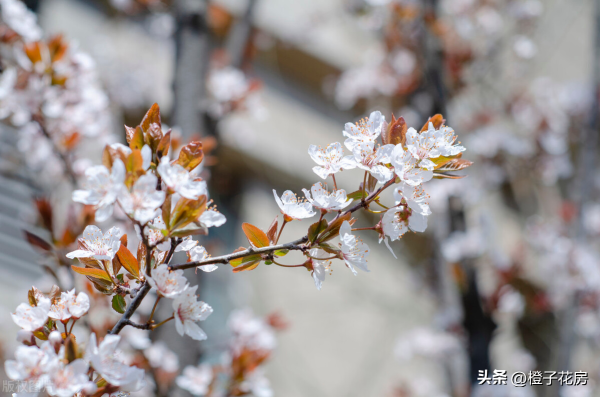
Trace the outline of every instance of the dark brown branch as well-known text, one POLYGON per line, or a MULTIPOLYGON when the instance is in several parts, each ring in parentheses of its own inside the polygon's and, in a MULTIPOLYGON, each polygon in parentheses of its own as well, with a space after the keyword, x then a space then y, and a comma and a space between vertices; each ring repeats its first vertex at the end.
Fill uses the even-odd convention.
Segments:
POLYGON ((126 325, 130 325, 130 319, 135 312, 138 308, 145 297, 148 293, 150 291, 151 287, 147 281, 144 281, 140 289, 127 308, 125 312, 121 318, 113 328, 110 332, 110 334, 118 334, 126 325))

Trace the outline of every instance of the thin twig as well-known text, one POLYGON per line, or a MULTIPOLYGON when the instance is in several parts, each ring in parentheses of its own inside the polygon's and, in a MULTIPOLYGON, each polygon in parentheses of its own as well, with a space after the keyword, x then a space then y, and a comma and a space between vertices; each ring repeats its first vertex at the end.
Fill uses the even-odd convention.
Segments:
MULTIPOLYGON (((308 237, 306 236, 288 243, 259 248, 251 247, 245 250, 225 255, 210 258, 200 261, 195 261, 182 264, 178 264, 169 266, 170 270, 186 269, 211 264, 227 264, 232 260, 255 254, 268 254, 278 250, 284 249, 305 251, 308 248, 303 244, 308 241, 308 237)), ((393 184, 396 180, 392 179, 370 195, 364 200, 359 202, 344 212, 338 214, 333 220, 329 222, 329 225, 340 217, 350 213, 352 213, 366 206, 380 194, 384 190, 393 184)))
POLYGON ((77 179, 75 173, 72 168, 71 164, 66 155, 56 144, 50 135, 43 122, 42 118, 38 115, 34 115, 33 118, 39 126, 42 133, 46 138, 52 146, 53 150, 58 156, 63 164, 66 173, 70 181, 75 188, 77 185, 77 179))

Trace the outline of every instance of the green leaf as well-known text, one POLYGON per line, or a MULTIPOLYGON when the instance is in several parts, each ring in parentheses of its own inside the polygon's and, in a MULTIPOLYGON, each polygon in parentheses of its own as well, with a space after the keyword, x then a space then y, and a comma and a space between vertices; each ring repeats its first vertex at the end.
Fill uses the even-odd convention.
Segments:
POLYGON ((233 267, 236 267, 243 264, 250 262, 258 261, 262 260, 262 256, 258 254, 254 254, 252 255, 244 256, 244 257, 231 260, 229 264, 233 267))
POLYGON ((312 245, 320 233, 327 228, 328 224, 328 222, 324 219, 322 219, 322 220, 313 224, 309 227, 307 235, 309 241, 312 245))
POLYGON ((282 257, 286 255, 289 251, 288 249, 283 249, 275 251, 274 250, 274 255, 280 257, 282 257))
POLYGON ((327 252, 328 253, 335 254, 337 255, 340 250, 327 243, 323 242, 318 245, 318 248, 320 248, 327 252))
POLYGON ((115 295, 112 300, 112 308, 117 312, 121 314, 125 313, 126 304, 125 299, 120 295, 115 295))
POLYGON ((242 228, 247 238, 252 245, 258 248, 270 246, 270 242, 268 237, 262 230, 255 226, 251 224, 247 223, 243 223, 242 228))
POLYGON ((119 274, 115 277, 122 283, 124 283, 124 275, 122 273, 120 274, 119 274))
POLYGON ((367 194, 361 189, 347 195, 348 200, 349 199, 358 200, 362 200, 362 198, 366 198, 367 196, 367 194))

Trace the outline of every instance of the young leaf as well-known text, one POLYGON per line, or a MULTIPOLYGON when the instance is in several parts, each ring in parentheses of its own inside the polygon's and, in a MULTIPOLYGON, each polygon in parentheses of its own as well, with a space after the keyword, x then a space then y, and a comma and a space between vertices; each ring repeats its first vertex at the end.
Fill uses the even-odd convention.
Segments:
POLYGON ((433 177, 435 179, 461 179, 467 176, 465 175, 455 175, 440 173, 434 172, 433 177))
POLYGON ((137 126, 135 129, 134 133, 131 140, 129 141, 129 145, 132 150, 137 149, 141 150, 143 148, 144 144, 144 135, 143 130, 139 127, 141 126, 137 126))
POLYGON ((363 194, 363 190, 361 189, 360 189, 356 191, 348 194, 347 197, 349 199, 358 200, 362 200, 363 197, 366 197, 366 194, 363 194))
POLYGON ((457 159, 453 159, 446 163, 441 167, 436 169, 436 171, 442 172, 457 171, 467 168, 473 164, 474 163, 470 161, 465 159, 459 158, 455 158, 457 159))
POLYGON ((24 230, 24 233, 27 240, 32 246, 39 248, 44 251, 50 251, 52 250, 52 246, 44 240, 36 235, 28 231, 24 230))
POLYGON ((329 225, 321 234, 315 242, 320 243, 325 242, 335 237, 339 234, 339 230, 343 222, 347 220, 349 221, 351 217, 351 213, 346 213, 345 215, 341 216, 333 221, 329 225))
POLYGON ((254 269, 260 264, 260 260, 256 260, 258 261, 253 261, 245 265, 233 269, 233 272, 236 273, 243 271, 249 271, 254 269))
POLYGON ((253 254, 255 255, 251 255, 245 256, 241 258, 234 259, 229 262, 232 267, 236 267, 240 265, 245 264, 249 262, 259 261, 262 259, 261 255, 257 254, 253 254))
POLYGON ((327 228, 328 224, 328 222, 324 219, 322 219, 322 220, 313 224, 309 227, 307 235, 309 241, 312 245, 316 239, 319 234, 320 233, 327 228))
POLYGON ((392 119, 385 130, 382 133, 382 140, 384 144, 391 144, 395 145, 400 144, 404 145, 405 141, 406 141, 407 125, 403 117, 396 119, 395 120, 394 115, 392 115, 392 119))
POLYGON ((77 273, 90 277, 111 282, 113 282, 112 281, 109 275, 104 270, 91 268, 87 268, 71 265, 72 269, 77 273))
POLYGON ((367 188, 367 192, 374 192, 377 184, 378 180, 375 178, 369 173, 367 181, 367 185, 366 190, 367 188))
POLYGON ((269 227, 266 234, 271 244, 275 244, 275 241, 277 237, 278 223, 278 217, 277 215, 269 227))
POLYGON ((171 130, 164 134, 164 135, 160 141, 157 148, 157 157, 159 160, 164 156, 168 154, 170 148, 171 138, 171 130))
POLYGON ((170 224, 171 206, 172 199, 172 195, 167 193, 165 200, 162 206, 162 215, 164 223, 168 226, 170 224))
POLYGON ((438 129, 443 125, 445 121, 442 115, 440 114, 436 114, 428 119, 428 120, 424 125, 420 131, 420 133, 427 131, 429 127, 429 123, 432 123, 434 128, 437 130, 438 129))
POLYGON ((289 251, 288 249, 283 249, 275 251, 274 250, 274 255, 280 257, 282 257, 286 255, 289 251))
POLYGON ((115 258, 120 264, 123 267, 135 278, 138 279, 139 277, 139 270, 140 268, 138 262, 131 252, 129 251, 127 247, 121 244, 121 245, 115 257, 115 258))
POLYGON ((327 243, 323 242, 321 243, 320 243, 318 247, 322 249, 328 253, 335 254, 337 255, 338 252, 340 252, 340 250, 327 243))
POLYGON ((115 295, 112 300, 112 308, 117 312, 121 314, 125 313, 126 304, 125 299, 120 295, 115 295))
POLYGON ((268 237, 262 230, 255 226, 251 224, 247 223, 243 223, 242 228, 247 238, 252 245, 258 248, 270 246, 270 242, 268 237))
POLYGON ((128 144, 130 144, 135 134, 136 129, 132 127, 125 125, 126 140, 128 144))
POLYGON ((199 141, 194 141, 181 148, 177 162, 179 164, 187 170, 191 171, 201 163, 204 156, 202 148, 202 143, 199 141))
POLYGON ((161 122, 160 111, 159 107, 157 103, 154 103, 148 111, 144 117, 141 123, 141 128, 145 131, 147 131, 152 123, 155 123, 161 126, 161 122))
POLYGON ((183 228, 192 222, 196 221, 199 217, 206 209, 207 196, 203 195, 196 200, 193 200, 182 198, 178 201, 172 213, 170 221, 169 230, 172 231, 179 228, 183 228))

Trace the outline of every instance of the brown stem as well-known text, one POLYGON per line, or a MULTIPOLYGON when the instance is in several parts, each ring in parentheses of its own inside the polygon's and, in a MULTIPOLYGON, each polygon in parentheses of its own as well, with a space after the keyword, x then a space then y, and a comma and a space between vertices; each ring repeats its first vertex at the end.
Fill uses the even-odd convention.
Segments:
POLYGON ((167 319, 155 325, 152 325, 151 328, 153 330, 157 328, 174 319, 174 315, 167 319))
POLYGON ((110 334, 118 334, 124 327, 130 323, 130 319, 140 305, 143 300, 149 291, 150 291, 151 287, 147 281, 144 281, 140 289, 136 295, 132 300, 130 304, 121 318, 113 328, 110 332, 110 334))
POLYGON ((338 190, 336 181, 335 174, 331 174, 332 178, 333 178, 334 188, 336 190, 338 190))
POLYGON ((280 230, 278 234, 277 238, 275 242, 276 243, 278 242, 280 237, 281 237, 282 232, 285 226, 288 222, 285 218, 284 216, 284 220, 283 222, 280 230))
POLYGON ((162 297, 160 294, 158 295, 152 310, 148 320, 148 322, 149 324, 152 320, 156 309, 159 302, 162 297))

